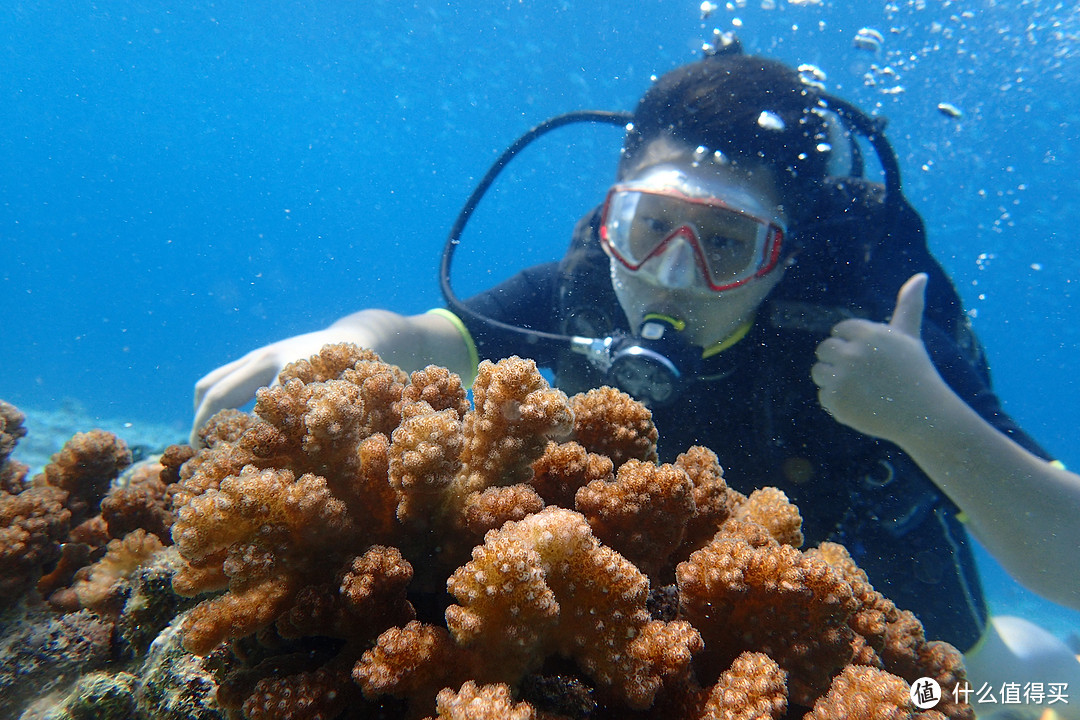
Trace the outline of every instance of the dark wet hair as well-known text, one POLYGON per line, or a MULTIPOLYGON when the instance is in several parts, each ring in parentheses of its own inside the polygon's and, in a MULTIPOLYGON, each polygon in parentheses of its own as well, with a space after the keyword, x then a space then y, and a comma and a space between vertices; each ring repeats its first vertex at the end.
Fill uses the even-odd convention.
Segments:
POLYGON ((752 55, 720 54, 681 67, 662 76, 643 96, 634 113, 633 128, 624 142, 621 170, 632 167, 647 144, 665 134, 693 146, 723 153, 731 162, 769 166, 780 185, 781 199, 790 215, 799 215, 799 209, 808 203, 804 193, 812 193, 828 173, 828 127, 821 111, 821 94, 815 87, 804 82, 797 71, 777 61, 752 55))

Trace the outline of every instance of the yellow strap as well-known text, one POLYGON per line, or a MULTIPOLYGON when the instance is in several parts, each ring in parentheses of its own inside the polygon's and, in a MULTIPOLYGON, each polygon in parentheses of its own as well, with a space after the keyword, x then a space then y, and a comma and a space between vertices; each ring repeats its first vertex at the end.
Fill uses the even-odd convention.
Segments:
POLYGON ((648 313, 643 317, 643 321, 658 320, 665 322, 672 326, 677 331, 683 331, 686 325, 685 321, 676 318, 672 316, 659 313, 648 313))
POLYGON ((473 382, 477 374, 479 361, 478 352, 474 341, 470 332, 458 316, 449 310, 444 308, 435 308, 428 311, 429 314, 434 314, 444 318, 451 322, 459 332, 466 345, 469 357, 470 369, 470 376, 464 379, 466 389, 471 388, 473 382))
MULTIPOLYGON (((740 326, 729 336, 703 351, 702 357, 707 359, 729 348, 744 338, 753 325, 753 318, 740 326)), ((666 322, 677 331, 683 331, 686 326, 685 322, 674 317, 658 313, 645 314, 643 320, 658 320, 666 322)))
POLYGON ((707 359, 729 348, 734 345, 745 337, 753 325, 753 318, 739 327, 730 335, 725 339, 704 351, 702 357, 707 359))

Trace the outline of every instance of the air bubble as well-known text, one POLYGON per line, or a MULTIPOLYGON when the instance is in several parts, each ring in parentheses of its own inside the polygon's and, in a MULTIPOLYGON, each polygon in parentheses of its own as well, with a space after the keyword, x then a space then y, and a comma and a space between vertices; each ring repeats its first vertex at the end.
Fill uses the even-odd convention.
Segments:
POLYGON ((766 130, 783 131, 786 126, 782 118, 775 113, 766 110, 761 112, 757 119, 758 126, 766 130))

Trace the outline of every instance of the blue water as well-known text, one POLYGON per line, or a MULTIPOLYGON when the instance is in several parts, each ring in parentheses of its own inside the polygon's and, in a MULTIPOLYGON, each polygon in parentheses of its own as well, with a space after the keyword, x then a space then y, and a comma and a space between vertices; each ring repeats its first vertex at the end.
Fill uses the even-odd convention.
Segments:
MULTIPOLYGON (((997 387, 1009 411, 1063 461, 1078 468, 1077 299, 1080 174, 1080 13, 1071 2, 771 0, 723 4, 703 23, 697 2, 586 3, 573 0, 216 3, 196 0, 175 4, 113 0, 106 2, 7 2, 0 14, 0 396, 28 409, 80 405, 89 416, 159 422, 186 433, 194 380, 218 365, 272 340, 321 327, 351 310, 378 305, 411 314, 440 304, 435 272, 443 239, 461 203, 497 153, 528 127, 556 113, 583 108, 629 109, 654 75, 693 59, 711 27, 737 28, 746 47, 792 63, 813 63, 826 72, 830 89, 888 117, 910 197, 926 219, 933 249, 956 280, 990 354, 997 387), (885 36, 878 53, 853 47, 854 34, 867 25, 885 36), (941 101, 963 110, 959 119, 938 112, 941 101)), ((565 130, 529 151, 496 187, 470 227, 459 261, 462 292, 485 286, 525 263, 559 256, 575 218, 596 202, 610 178, 620 136, 610 128, 565 130)))

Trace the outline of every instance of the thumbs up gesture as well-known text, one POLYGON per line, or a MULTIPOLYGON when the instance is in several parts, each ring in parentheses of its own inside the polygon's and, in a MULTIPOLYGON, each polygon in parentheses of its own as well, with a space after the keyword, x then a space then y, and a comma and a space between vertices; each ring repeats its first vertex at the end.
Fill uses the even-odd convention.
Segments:
POLYGON ((928 275, 921 273, 910 277, 899 291, 895 310, 888 324, 859 319, 845 320, 834 326, 830 337, 820 343, 816 350, 817 361, 810 372, 818 388, 819 402, 836 420, 864 434, 900 443, 907 434, 919 424, 927 422, 933 408, 951 391, 934 368, 920 337, 928 275))

